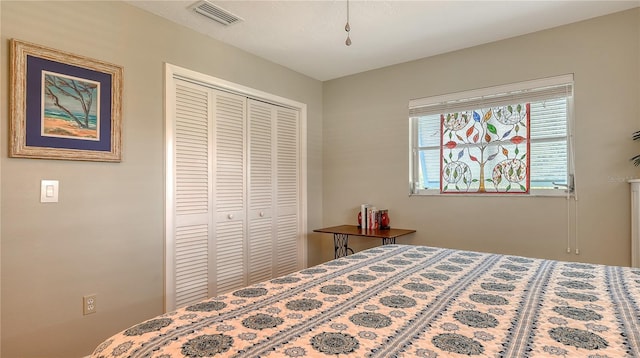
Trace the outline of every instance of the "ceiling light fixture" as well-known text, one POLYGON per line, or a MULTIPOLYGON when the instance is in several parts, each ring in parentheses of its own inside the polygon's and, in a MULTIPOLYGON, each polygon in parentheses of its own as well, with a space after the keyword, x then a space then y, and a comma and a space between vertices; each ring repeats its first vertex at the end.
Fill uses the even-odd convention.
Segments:
POLYGON ((350 38, 350 33, 349 14, 349 0, 347 0, 347 21, 345 25, 345 30, 347 33, 347 37, 345 42, 346 46, 350 46, 352 43, 351 39, 350 38))

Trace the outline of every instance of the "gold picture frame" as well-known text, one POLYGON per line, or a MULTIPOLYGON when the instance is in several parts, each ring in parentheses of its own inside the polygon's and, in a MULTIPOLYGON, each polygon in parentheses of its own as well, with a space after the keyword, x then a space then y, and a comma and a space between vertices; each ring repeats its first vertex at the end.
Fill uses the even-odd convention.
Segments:
POLYGON ((122 115, 123 67, 74 54, 64 52, 38 45, 12 39, 10 43, 11 53, 11 94, 9 130, 10 136, 9 157, 45 159, 117 162, 122 160, 121 141, 122 115))

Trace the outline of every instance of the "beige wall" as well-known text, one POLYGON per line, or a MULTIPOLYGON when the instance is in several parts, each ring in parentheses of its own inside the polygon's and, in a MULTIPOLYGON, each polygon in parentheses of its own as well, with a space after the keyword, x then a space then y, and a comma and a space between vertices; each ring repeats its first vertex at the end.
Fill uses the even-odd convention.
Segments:
MULTIPOLYGON (((630 265, 630 204, 628 178, 637 177, 639 172, 628 159, 640 151, 640 145, 630 140, 631 132, 640 130, 639 111, 639 9, 628 11, 532 34, 325 82, 324 87, 324 224, 328 226, 355 221, 359 204, 365 202, 390 209, 391 226, 417 229, 417 233, 398 242, 513 254, 536 257, 619 265, 630 265), (565 198, 534 197, 408 197, 408 131, 407 106, 410 99, 558 75, 575 73, 575 106, 576 176, 578 195, 578 234, 580 254, 567 254, 567 203, 565 198)), ((380 243, 359 239, 350 239, 356 249, 380 243)), ((332 252, 324 252, 315 262, 329 259, 332 252)), ((577 249, 572 239, 571 250, 577 249)))
POLYGON ((1 1, 2 88, 1 131, 6 137, 8 111, 7 102, 8 39, 14 38, 110 62, 124 66, 123 163, 79 162, 7 158, 6 145, 1 148, 2 186, 1 278, 2 290, 2 354, 3 358, 52 357, 79 357, 89 354, 102 339, 135 323, 162 313, 163 299, 163 63, 167 62, 308 104, 308 211, 310 228, 321 226, 322 156, 322 83, 213 40, 121 2, 19 2, 1 1), (60 181, 60 202, 56 204, 39 204, 39 184, 41 179, 56 179, 60 181), (82 295, 96 293, 98 298, 97 314, 82 316, 82 295))

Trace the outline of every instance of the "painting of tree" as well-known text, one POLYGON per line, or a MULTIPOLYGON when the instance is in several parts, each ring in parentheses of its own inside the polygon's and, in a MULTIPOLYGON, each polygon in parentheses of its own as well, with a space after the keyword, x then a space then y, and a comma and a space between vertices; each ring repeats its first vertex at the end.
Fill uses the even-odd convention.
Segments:
POLYGON ((103 61, 31 43, 9 39, 11 56, 10 71, 10 81, 11 99, 9 129, 10 145, 8 157, 89 161, 121 162, 122 158, 122 142, 121 137, 122 127, 123 67, 103 61))
POLYGON ((99 83, 92 81, 46 71, 43 74, 43 96, 44 100, 42 134, 46 136, 74 138, 80 138, 86 140, 99 139, 99 83))

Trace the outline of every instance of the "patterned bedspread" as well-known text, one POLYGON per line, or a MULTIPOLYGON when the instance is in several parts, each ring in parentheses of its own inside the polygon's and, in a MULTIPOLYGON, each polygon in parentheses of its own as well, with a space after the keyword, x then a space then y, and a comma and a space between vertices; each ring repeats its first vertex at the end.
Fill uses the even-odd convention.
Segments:
POLYGON ((640 357, 640 269, 573 263, 417 246, 389 245, 368 250, 201 302, 138 324, 110 338, 96 348, 92 357, 318 357, 336 355, 343 357, 449 357, 472 355, 494 357, 640 357))

